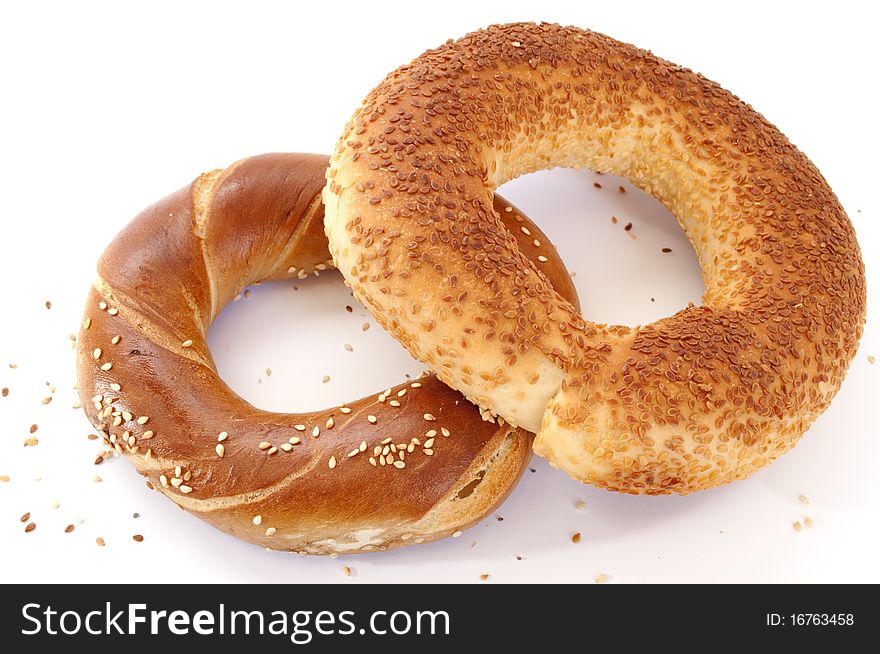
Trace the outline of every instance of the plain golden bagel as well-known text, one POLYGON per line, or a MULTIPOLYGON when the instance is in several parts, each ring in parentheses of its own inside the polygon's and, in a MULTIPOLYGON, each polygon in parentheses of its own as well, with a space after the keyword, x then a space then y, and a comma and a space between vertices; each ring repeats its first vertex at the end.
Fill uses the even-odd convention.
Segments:
MULTIPOLYGON (((220 380, 205 338, 209 325, 244 286, 266 279, 300 279, 329 267, 320 197, 328 156, 273 153, 243 160, 227 168, 202 175, 191 184, 143 211, 110 244, 98 262, 98 275, 89 294, 78 340, 78 387, 83 406, 111 452, 130 458, 149 486, 167 496, 184 509, 234 536, 269 548, 319 554, 348 553, 385 549, 434 540, 467 528, 492 511, 512 489, 531 456, 531 434, 499 422, 484 421, 478 408, 430 374, 350 403, 307 414, 273 414, 251 406, 220 380)), ((554 249, 536 261, 566 298, 577 301, 569 276, 554 249)), ((528 246, 523 230, 541 234, 533 223, 499 197, 494 206, 505 218, 506 228, 528 246)), ((378 246, 397 237, 394 230, 373 233, 378 246)))
POLYGON ((790 449, 836 394, 858 345, 865 316, 865 277, 860 251, 848 217, 817 168, 759 113, 712 81, 636 48, 591 31, 549 24, 514 24, 489 27, 427 52, 392 73, 367 96, 346 127, 331 158, 324 195, 326 229, 334 261, 358 297, 407 349, 437 372, 439 378, 504 420, 538 433, 533 450, 578 480, 616 491, 638 494, 688 493, 746 477, 790 449), (551 285, 503 226, 492 204, 492 190, 519 175, 557 166, 592 169, 624 176, 662 202, 676 216, 698 253, 706 288, 703 302, 647 326, 603 326, 587 321, 551 285), (375 234, 398 234, 380 243, 375 234))

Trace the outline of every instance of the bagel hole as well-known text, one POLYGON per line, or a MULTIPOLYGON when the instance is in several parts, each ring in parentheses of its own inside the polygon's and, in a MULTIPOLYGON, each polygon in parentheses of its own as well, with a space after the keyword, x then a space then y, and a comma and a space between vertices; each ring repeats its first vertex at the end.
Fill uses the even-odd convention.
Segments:
POLYGON ((525 175, 503 185, 497 191, 538 224, 556 246, 573 279, 579 295, 583 316, 588 320, 600 323, 630 325, 646 324, 675 313, 690 303, 699 304, 705 288, 696 253, 674 216, 658 201, 634 186, 627 179, 592 171, 558 168, 525 175))
POLYGON ((259 409, 284 413, 316 411, 378 393, 407 379, 416 379, 425 368, 411 357, 395 340, 382 329, 353 297, 337 271, 332 270, 301 280, 268 282, 248 287, 241 297, 224 308, 209 330, 208 343, 221 377, 236 393, 259 409), (365 332, 362 327, 365 322, 370 326, 365 332))

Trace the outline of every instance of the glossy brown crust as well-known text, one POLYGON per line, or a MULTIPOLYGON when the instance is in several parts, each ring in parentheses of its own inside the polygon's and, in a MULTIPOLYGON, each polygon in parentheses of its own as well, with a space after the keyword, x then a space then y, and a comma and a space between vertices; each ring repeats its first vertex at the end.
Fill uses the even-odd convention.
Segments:
POLYGON ((646 52, 593 32, 559 25, 522 23, 489 27, 427 52, 392 73, 368 95, 347 126, 332 157, 324 198, 331 253, 357 296, 398 340, 469 398, 512 423, 538 432, 534 450, 579 480, 630 494, 686 493, 743 478, 787 451, 831 401, 857 348, 865 316, 865 273, 852 225, 827 183, 813 164, 755 110, 713 82, 646 52), (631 327, 591 324, 553 290, 502 227, 490 203, 492 189, 518 175, 553 166, 585 167, 625 176, 660 200, 677 216, 699 255, 706 286, 703 302, 647 326, 631 327), (402 234, 379 253, 368 237, 378 229, 402 234), (453 289, 467 300, 443 305, 439 300, 453 289))
MULTIPOLYGON (((472 525, 499 504, 514 486, 530 456, 530 433, 482 419, 476 407, 431 375, 340 407, 304 414, 278 414, 258 410, 238 396, 219 378, 205 340, 208 325, 243 286, 268 278, 301 278, 329 265, 320 194, 328 157, 315 155, 273 154, 245 159, 224 170, 203 175, 190 185, 145 210, 112 241, 98 263, 98 277, 89 295, 78 343, 78 388, 87 414, 114 452, 128 456, 153 487, 219 529, 266 547, 314 553, 343 553, 383 549, 436 539, 472 525)), ((563 292, 576 299, 571 281, 557 255, 545 264, 563 292)), ((496 204, 511 226, 534 225, 499 197, 496 204)))

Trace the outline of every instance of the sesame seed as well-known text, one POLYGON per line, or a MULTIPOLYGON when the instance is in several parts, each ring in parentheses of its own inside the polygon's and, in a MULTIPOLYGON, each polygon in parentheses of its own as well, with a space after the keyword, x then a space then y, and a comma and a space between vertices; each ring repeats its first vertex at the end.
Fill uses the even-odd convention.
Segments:
POLYGON ((798 498, 801 503, 806 505, 810 504, 810 502, 807 496, 803 494, 800 494, 798 498))
POLYGON ((305 425, 301 424, 296 424, 298 425, 294 425, 294 428, 299 431, 305 431, 306 428, 305 425))
POLYGON ((595 584, 603 584, 608 582, 611 580, 611 576, 604 573, 600 573, 594 578, 595 584))
POLYGON ((276 454, 279 448, 275 446, 271 446, 266 452, 267 456, 270 456, 276 454))
POLYGON ((193 345, 193 341, 191 339, 187 339, 181 343, 181 347, 185 348, 189 348, 193 345))
POLYGON ((574 506, 576 510, 580 511, 584 511, 587 507, 587 503, 581 500, 580 500, 576 502, 575 502, 574 506))
POLYGON ((25 513, 20 518, 20 522, 24 523, 28 521, 31 515, 30 511, 25 513))
POLYGON ((8 387, 4 387, 0 393, 1 395, 2 393, 2 397, 7 397, 9 394, 9 389, 8 387))
POLYGON ((330 416, 327 420, 325 424, 325 428, 327 429, 331 429, 334 425, 334 420, 332 416, 330 416))
POLYGON ((117 335, 111 339, 111 344, 115 345, 119 343, 121 339, 121 336, 117 335))
POLYGON ((91 318, 88 317, 84 319, 83 324, 83 328, 84 330, 88 330, 91 324, 91 318))
POLYGON ((216 454, 217 452, 218 457, 223 458, 223 457, 225 453, 225 447, 222 443, 218 443, 215 448, 216 454))
POLYGON ((258 514, 253 517, 252 521, 255 526, 259 526, 262 522, 262 516, 258 514))
POLYGON ((0 475, 0 482, 7 483, 10 481, 10 477, 9 476, 4 474, 5 475, 0 475))
POLYGON ((548 258, 547 257, 543 255, 539 255, 537 258, 538 261, 542 263, 546 263, 548 260, 548 258))
POLYGON ((485 581, 489 580, 491 575, 487 573, 486 573, 479 575, 480 580, 485 582, 485 581))
POLYGON ((294 445, 298 445, 301 441, 300 437, 298 437, 294 436, 294 437, 289 438, 289 444, 294 445))
POLYGON ((266 450, 270 448, 272 444, 266 441, 263 441, 258 444, 258 448, 261 450, 266 450))
POLYGON ((116 316, 118 313, 118 309, 114 307, 115 308, 112 308, 108 309, 107 313, 111 316, 116 316))
POLYGON ((365 332, 369 330, 370 326, 370 324, 366 322, 363 322, 361 328, 363 332, 365 332))
POLYGON ((405 462, 401 460, 398 460, 393 462, 394 467, 400 469, 404 468, 405 466, 405 462))
POLYGON ((98 305, 98 308, 102 311, 106 310, 108 305, 104 301, 100 301, 98 305))
POLYGON ((139 534, 136 534, 132 536, 132 537, 135 542, 143 542, 144 538, 144 536, 139 534))
POLYGON ((93 356, 95 360, 100 359, 102 352, 101 348, 95 348, 93 352, 93 356))
POLYGON ((27 524, 24 530, 26 534, 27 533, 31 532, 36 528, 36 524, 34 522, 30 522, 32 523, 27 524))
POLYGON ((144 425, 149 421, 149 417, 147 416, 141 416, 136 419, 136 423, 140 425, 144 425))
POLYGON ((377 465, 376 460, 374 457, 369 457, 369 461, 372 466, 376 466, 377 465))
POLYGON ((277 529, 274 527, 270 527, 266 529, 265 534, 268 537, 274 536, 277 532, 277 529))
POLYGON ((75 527, 73 524, 69 524, 64 530, 65 533, 70 533, 74 531, 75 527))
POLYGON ((873 355, 869 355, 867 358, 868 363, 873 365, 876 361, 876 359, 873 355))
POLYGON ((450 436, 450 432, 447 428, 443 427, 441 427, 441 433, 444 437, 448 437, 450 436))
POLYGON ((340 412, 344 414, 350 414, 352 410, 351 409, 351 408, 344 406, 343 406, 339 408, 340 412))
POLYGON ((530 237, 531 233, 525 226, 521 226, 521 229, 522 233, 530 237))
POLYGON ((289 443, 284 443, 279 446, 281 450, 285 452, 289 452, 293 450, 293 445, 289 443))
POLYGON ((461 536, 463 531, 457 530, 452 533, 452 538, 457 538, 461 536))
POLYGON ((359 451, 363 452, 366 451, 367 447, 367 445, 366 441, 362 441, 359 446, 359 451))
POLYGON ((388 403, 393 407, 400 407, 401 405, 401 403, 397 400, 392 400, 388 403))
POLYGON ((350 344, 346 343, 344 345, 344 349, 349 352, 353 352, 353 348, 350 344))
POLYGON ((348 453, 347 457, 350 458, 355 456, 360 453, 360 451, 357 447, 348 453))
POLYGON ((372 415, 368 415, 367 418, 368 422, 372 424, 376 424, 377 420, 376 416, 372 415))
POLYGON ((434 438, 430 438, 424 442, 424 447, 429 449, 433 447, 434 442, 434 438))
POLYGON ((575 532, 571 537, 571 542, 575 544, 577 544, 581 542, 581 533, 579 532, 575 532))
POLYGON ((107 544, 106 543, 104 539, 100 537, 98 537, 95 542, 98 546, 103 547, 107 544))
POLYGON ((322 383, 328 383, 330 380, 331 379, 329 375, 324 375, 322 379, 322 383))
POLYGON ((423 385, 419 382, 414 382, 410 384, 410 387, 414 389, 421 388, 422 386, 423 385))
POLYGON ((435 421, 436 417, 432 414, 428 413, 424 413, 423 417, 425 421, 435 421))
POLYGON ((802 527, 800 522, 799 521, 795 521, 792 525, 793 529, 796 531, 801 531, 801 529, 802 527))
POLYGON ((179 488, 180 492, 187 494, 191 493, 193 489, 190 486, 186 485, 180 485, 179 488))
POLYGON ((328 466, 330 469, 334 469, 336 467, 337 463, 335 456, 331 456, 328 462, 328 466))
POLYGON ((343 574, 348 577, 352 575, 352 569, 348 566, 343 566, 343 574))
POLYGON ((312 436, 315 438, 319 437, 320 433, 320 428, 317 426, 315 426, 312 431, 312 436))
POLYGON ((432 451, 434 450, 427 448, 429 449, 423 449, 423 453, 428 456, 432 456, 434 452, 432 451))
POLYGON ((814 522, 813 521, 809 516, 805 516, 804 519, 804 523, 806 527, 810 528, 814 526, 814 522))
POLYGON ((220 442, 226 441, 228 437, 228 433, 224 431, 223 431, 218 434, 217 441, 220 442))

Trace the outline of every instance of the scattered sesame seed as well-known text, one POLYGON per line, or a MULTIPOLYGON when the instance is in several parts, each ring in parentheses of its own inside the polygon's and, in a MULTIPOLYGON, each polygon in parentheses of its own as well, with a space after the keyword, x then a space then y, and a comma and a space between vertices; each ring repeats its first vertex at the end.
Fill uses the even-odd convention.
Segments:
POLYGON ((631 230, 633 226, 632 222, 628 222, 624 228, 625 232, 626 230, 627 232, 631 230))
POLYGON ((121 336, 117 335, 111 339, 111 344, 115 345, 119 343, 121 339, 121 336))
POLYGON ((331 456, 328 462, 328 466, 330 469, 334 469, 336 467, 337 463, 335 456, 331 456))
POLYGON ((0 393, 1 395, 2 393, 2 397, 7 397, 9 394, 9 389, 8 387, 4 387, 0 393))
POLYGON ((344 345, 344 349, 349 352, 353 352, 353 348, 350 344, 346 343, 344 345))
POLYGON ((486 573, 479 575, 480 580, 485 582, 485 581, 489 580, 491 575, 487 573, 486 573))
POLYGON ((218 434, 217 441, 220 442, 226 441, 228 437, 228 433, 224 431, 223 431, 218 434))
POLYGON ((436 417, 432 414, 428 413, 424 413, 423 417, 425 421, 435 421, 436 417))
POLYGON ((258 444, 258 448, 261 450, 266 450, 270 448, 272 444, 266 441, 263 441, 258 444))
POLYGON ((218 443, 216 446, 215 450, 218 456, 221 458, 224 456, 225 452, 225 447, 222 443, 218 443))
POLYGON ((604 573, 600 573, 594 578, 595 584, 603 584, 608 582, 611 580, 611 576, 604 573))
POLYGON ((370 324, 366 322, 364 322, 361 327, 362 331, 365 332, 369 330, 370 326, 370 324))
MULTIPOLYGON (((403 469, 405 466, 405 462, 402 460, 397 460, 393 462, 394 467, 399 469, 403 469)), ((387 456, 386 459, 387 461, 387 456)))
POLYGON ((102 301, 100 301, 98 305, 98 308, 102 311, 106 310, 107 309, 107 305, 106 302, 102 301))
POLYGON ((135 542, 143 542, 144 538, 144 536, 140 534, 136 534, 132 536, 132 537, 135 542))
POLYGON ((625 193, 626 191, 626 189, 622 185, 618 187, 618 192, 621 193, 625 193))
POLYGON ((348 566, 343 566, 343 574, 347 577, 352 576, 352 569, 348 566))
POLYGON ((270 527, 266 529, 265 534, 268 537, 274 536, 277 532, 277 529, 274 527, 270 527))
POLYGON ((101 358, 102 352, 101 348, 95 348, 93 352, 93 358, 97 360, 101 358))
POLYGON ((292 445, 296 445, 300 443, 301 441, 300 437, 295 436, 290 438, 288 442, 292 445))
POLYGON ((270 456, 276 454, 279 448, 275 446, 271 446, 266 452, 267 456, 270 456))
POLYGON ((0 475, 0 482, 7 483, 10 481, 10 477, 7 475, 0 475))
POLYGON ((108 309, 107 313, 111 316, 116 316, 118 313, 118 309, 114 307, 115 308, 112 308, 108 309))
POLYGON ((31 513, 27 512, 21 516, 19 521, 23 523, 28 521, 30 517, 31 513))
POLYGON ((546 263, 548 260, 547 256, 539 255, 537 258, 539 262, 544 263, 546 263))
POLYGON ((255 526, 259 526, 262 522, 262 516, 258 514, 253 517, 252 521, 255 526))
POLYGON ((104 539, 100 537, 98 537, 95 542, 98 546, 103 547, 107 544, 106 543, 104 539))
POLYGON ((795 521, 792 525, 793 529, 796 531, 801 531, 801 529, 802 527, 800 522, 799 521, 795 521))
POLYGON ((339 408, 340 412, 344 414, 350 414, 352 410, 351 409, 351 408, 346 406, 342 406, 340 407, 339 408))
POLYGON ((581 542, 581 533, 579 532, 575 532, 571 537, 571 542, 575 544, 577 544, 581 542))
POLYGON ((47 300, 45 303, 45 306, 47 310, 50 310, 52 306, 52 302, 47 300))
POLYGON ((56 509, 60 507, 60 502, 56 500, 52 500, 50 503, 50 507, 54 509, 56 509))
POLYGON ((372 424, 376 424, 377 420, 376 416, 372 415, 368 415, 367 418, 368 422, 372 424))
POLYGON ((867 358, 868 363, 873 365, 876 361, 876 359, 873 355, 869 355, 867 358))
POLYGON ((422 384, 419 382, 414 382, 410 384, 410 387, 414 389, 419 388, 421 388, 422 384))
POLYGON ((107 362, 100 367, 102 371, 108 371, 113 368, 112 367, 112 363, 108 362, 107 362))
POLYGON ((285 452, 289 452, 293 450, 293 445, 289 443, 284 443, 279 446, 281 450, 285 452))
POLYGON ((181 347, 185 348, 189 348, 193 345, 193 341, 191 339, 187 339, 181 343, 181 347))
POLYGON ((305 425, 301 424, 296 424, 298 425, 294 425, 294 428, 299 431, 305 431, 306 428, 305 425))
POLYGON ((810 502, 807 496, 801 493, 798 497, 799 501, 803 504, 810 504, 810 502))
POLYGON ((52 397, 50 396, 46 396, 48 397, 44 397, 41 401, 42 404, 45 405, 49 404, 52 400, 52 397))
POLYGON ((34 447, 38 445, 39 441, 37 437, 30 437, 24 440, 24 447, 34 447))
POLYGON ((447 428, 443 427, 441 427, 441 433, 444 437, 448 437, 450 436, 450 432, 447 428))
POLYGON ((180 485, 179 488, 180 492, 187 494, 191 493, 193 489, 190 486, 186 485, 180 485))
POLYGON ((73 524, 69 524, 64 530, 65 533, 70 533, 74 531, 75 527, 73 524))
POLYGON ((316 438, 319 437, 320 433, 320 428, 316 425, 313 429, 311 433, 312 433, 312 437, 316 438))
POLYGON ((334 420, 332 416, 329 416, 325 424, 325 428, 328 429, 334 428, 333 427, 335 423, 334 420))
POLYGON ((582 500, 577 500, 574 505, 576 510, 580 511, 584 511, 587 507, 587 503, 582 500))
POLYGON ((806 527, 810 528, 814 526, 814 522, 813 521, 809 516, 805 516, 804 519, 804 523, 806 527))
POLYGON ((36 528, 36 524, 34 522, 30 522, 32 523, 27 524, 24 530, 26 534, 27 533, 31 532, 36 528))
POLYGON ((324 375, 322 379, 322 383, 328 383, 330 380, 330 376, 328 375, 324 375))

